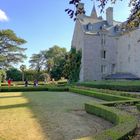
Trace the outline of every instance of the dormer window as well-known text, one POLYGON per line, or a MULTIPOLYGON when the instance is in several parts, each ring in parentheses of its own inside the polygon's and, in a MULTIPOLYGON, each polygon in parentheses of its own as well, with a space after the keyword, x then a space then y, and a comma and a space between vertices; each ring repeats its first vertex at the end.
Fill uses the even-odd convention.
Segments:
POLYGON ((115 32, 118 32, 119 31, 119 27, 117 26, 115 26, 114 29, 115 32))
POLYGON ((87 30, 90 31, 94 30, 93 29, 93 27, 91 23, 90 22, 87 26, 87 30))

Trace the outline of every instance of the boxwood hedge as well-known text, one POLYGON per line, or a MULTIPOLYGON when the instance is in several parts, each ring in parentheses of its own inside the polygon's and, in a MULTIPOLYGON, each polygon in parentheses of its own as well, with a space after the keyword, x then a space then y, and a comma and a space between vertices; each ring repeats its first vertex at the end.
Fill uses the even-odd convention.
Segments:
POLYGON ((133 133, 137 126, 137 121, 135 117, 127 113, 114 108, 112 108, 99 104, 93 103, 95 104, 90 104, 86 103, 85 105, 85 109, 88 113, 93 114, 94 114, 107 120, 115 124, 115 126, 113 128, 109 129, 106 130, 101 133, 94 136, 89 137, 85 138, 81 138, 80 140, 84 139, 95 140, 124 140, 126 136, 133 133))
POLYGON ((95 91, 90 90, 86 90, 78 88, 76 88, 72 87, 74 88, 69 88, 69 91, 72 92, 78 93, 83 95, 90 96, 104 100, 109 101, 119 101, 124 100, 122 101, 127 100, 132 100, 136 98, 124 97, 122 96, 109 94, 95 91))
POLYGON ((137 121, 135 117, 123 111, 121 111, 113 107, 107 107, 109 106, 113 106, 117 104, 130 103, 130 104, 133 103, 134 104, 140 102, 140 100, 135 98, 126 97, 114 95, 104 93, 96 92, 90 90, 86 90, 75 88, 70 88, 69 91, 84 95, 90 96, 108 101, 106 102, 101 102, 97 103, 95 102, 91 104, 92 103, 86 103, 85 106, 85 110, 89 113, 96 115, 105 119, 115 124, 115 125, 113 128, 105 130, 105 131, 94 136, 83 138, 79 139, 82 140, 124 140, 125 137, 132 133, 133 133, 137 126, 137 121))
POLYGON ((138 85, 129 85, 125 84, 127 85, 121 84, 123 85, 119 84, 111 83, 113 84, 109 83, 111 84, 106 83, 105 85, 105 83, 101 83, 89 82, 85 82, 83 83, 79 83, 76 85, 82 86, 94 88, 105 89, 115 90, 122 91, 135 92, 139 92, 140 90, 140 85, 136 84, 138 85))
POLYGON ((68 91, 68 88, 66 87, 57 87, 53 86, 51 87, 43 86, 39 86, 37 87, 0 87, 0 92, 17 92, 32 91, 62 91, 60 92, 64 91, 68 91))
POLYGON ((136 105, 138 110, 140 111, 140 104, 138 104, 136 105))

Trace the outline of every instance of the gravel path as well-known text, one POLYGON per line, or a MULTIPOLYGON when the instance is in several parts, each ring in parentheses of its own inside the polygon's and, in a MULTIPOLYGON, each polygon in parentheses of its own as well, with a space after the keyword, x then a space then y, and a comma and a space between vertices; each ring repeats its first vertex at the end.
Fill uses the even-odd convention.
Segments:
MULTIPOLYGON (((14 140, 20 140, 20 134, 21 136, 22 134, 22 139, 31 140, 32 140, 32 138, 27 138, 27 136, 26 132, 31 133, 33 135, 33 140, 70 140, 74 139, 88 136, 93 135, 113 126, 112 124, 105 120, 93 115, 87 114, 84 110, 84 103, 87 102, 92 102, 94 101, 99 102, 103 101, 94 98, 71 93, 63 92, 31 92, 27 93, 19 93, 14 94, 10 93, 6 94, 0 94, 0 99, 0 101, 4 100, 0 104, 0 106, 4 104, 6 100, 8 100, 8 104, 12 105, 14 97, 14 95, 16 96, 20 95, 22 99, 27 99, 28 103, 27 105, 28 109, 32 112, 33 116, 28 115, 27 113, 26 118, 27 119, 22 118, 25 122, 29 120, 25 126, 24 125, 20 126, 20 120, 17 128, 16 129, 16 125, 10 115, 8 116, 7 114, 7 119, 8 119, 13 123, 11 123, 15 128, 10 130, 13 131, 17 131, 16 136, 14 136, 14 140), (33 128, 34 130, 34 134, 32 133, 32 127, 36 127, 37 128, 37 124, 39 126, 38 129, 37 129, 33 128), (11 98, 5 98, 7 99, 2 98, 1 97, 6 96, 12 96, 11 98), (28 123, 31 124, 30 129, 28 129, 28 123), (37 136, 37 138, 35 138, 35 133, 37 136), (24 131, 26 129, 29 131, 24 131), (20 132, 19 136, 18 130, 20 132), (43 137, 40 135, 44 135, 43 137)), ((2 109, 2 115, 4 116, 1 116, 1 110, 0 113, 0 117, 5 117, 5 111, 8 109, 2 108, 4 109, 0 108, 0 110, 2 109)), ((10 109, 10 113, 17 119, 19 119, 20 114, 17 115, 19 116, 14 115, 14 109, 12 112, 10 109)), ((17 100, 21 98, 20 97, 16 98, 16 102, 21 103, 17 100)), ((5 140, 12 140, 12 136, 11 134, 10 138, 5 140)), ((7 128, 11 126, 6 126, 8 124, 4 124, 7 128)), ((3 131, 3 136, 4 134, 4 129, 3 131)), ((1 124, 3 123, 1 120, 1 124)), ((12 134, 12 132, 8 132, 12 134)), ((16 113, 18 110, 17 108, 16 113)), ((20 111, 22 111, 21 108, 20 111)))

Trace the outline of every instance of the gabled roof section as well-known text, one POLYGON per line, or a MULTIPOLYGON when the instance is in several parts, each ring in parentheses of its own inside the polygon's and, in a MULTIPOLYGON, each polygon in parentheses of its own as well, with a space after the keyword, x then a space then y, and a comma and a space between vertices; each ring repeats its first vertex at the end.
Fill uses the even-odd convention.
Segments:
POLYGON ((91 13, 91 17, 95 19, 97 19, 97 17, 98 19, 96 10, 95 6, 95 2, 94 1, 93 8, 91 13))

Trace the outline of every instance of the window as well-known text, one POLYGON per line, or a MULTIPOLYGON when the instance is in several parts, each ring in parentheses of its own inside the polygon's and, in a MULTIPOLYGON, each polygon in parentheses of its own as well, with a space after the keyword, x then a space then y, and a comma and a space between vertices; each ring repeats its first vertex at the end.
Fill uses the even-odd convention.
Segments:
POLYGON ((101 73, 104 74, 107 72, 107 69, 106 65, 101 65, 101 73))
POLYGON ((106 59, 106 52, 107 51, 103 50, 101 52, 101 58, 106 59))
POLYGON ((114 64, 112 64, 111 69, 111 73, 115 73, 115 71, 116 65, 114 64))
POLYGON ((87 29, 88 31, 92 31, 93 29, 93 27, 91 23, 87 24, 87 29))

